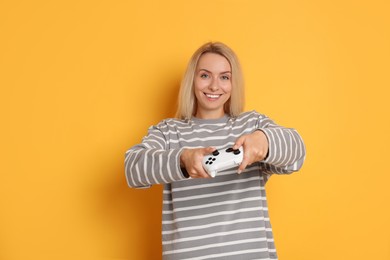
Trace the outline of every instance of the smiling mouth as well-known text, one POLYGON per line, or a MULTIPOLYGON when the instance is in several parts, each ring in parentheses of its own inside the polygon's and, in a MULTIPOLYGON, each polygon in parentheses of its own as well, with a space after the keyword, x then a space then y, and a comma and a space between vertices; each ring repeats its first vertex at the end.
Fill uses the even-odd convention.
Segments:
POLYGON ((210 94, 204 93, 205 96, 210 99, 217 99, 221 96, 223 95, 221 94, 210 94))

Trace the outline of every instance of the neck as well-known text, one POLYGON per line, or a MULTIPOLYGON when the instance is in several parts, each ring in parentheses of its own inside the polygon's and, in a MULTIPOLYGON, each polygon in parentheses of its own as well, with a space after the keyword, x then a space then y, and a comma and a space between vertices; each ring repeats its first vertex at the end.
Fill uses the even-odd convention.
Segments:
POLYGON ((195 115, 196 118, 203 119, 217 119, 221 118, 225 116, 225 112, 223 110, 221 111, 197 111, 195 115))

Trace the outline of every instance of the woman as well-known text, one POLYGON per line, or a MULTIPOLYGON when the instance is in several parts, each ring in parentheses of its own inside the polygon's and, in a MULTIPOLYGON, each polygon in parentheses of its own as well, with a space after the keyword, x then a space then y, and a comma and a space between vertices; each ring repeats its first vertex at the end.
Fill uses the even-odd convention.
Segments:
POLYGON ((125 169, 127 180, 130 187, 147 187, 154 184, 164 184, 163 199, 162 227, 163 259, 277 259, 267 206, 265 190, 266 180, 273 174, 288 174, 300 169, 304 161, 305 151, 302 139, 294 129, 278 126, 271 119, 255 111, 243 112, 243 81, 239 62, 234 52, 223 43, 210 43, 202 45, 193 55, 183 78, 179 95, 179 104, 176 119, 167 119, 150 128, 142 143, 134 146, 126 152, 125 169), (226 147, 243 148, 244 154, 243 160, 238 168, 217 173, 216 178, 211 178, 201 165, 204 156, 226 147))

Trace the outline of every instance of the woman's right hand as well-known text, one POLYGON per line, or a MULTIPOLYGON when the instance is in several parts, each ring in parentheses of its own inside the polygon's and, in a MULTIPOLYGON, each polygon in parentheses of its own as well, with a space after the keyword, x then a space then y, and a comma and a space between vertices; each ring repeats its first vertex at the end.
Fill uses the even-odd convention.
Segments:
POLYGON ((182 168, 185 168, 191 178, 210 178, 210 176, 204 169, 202 165, 202 161, 205 155, 207 155, 211 153, 216 149, 212 147, 206 147, 206 148, 184 149, 183 150, 180 157, 180 164, 182 168))

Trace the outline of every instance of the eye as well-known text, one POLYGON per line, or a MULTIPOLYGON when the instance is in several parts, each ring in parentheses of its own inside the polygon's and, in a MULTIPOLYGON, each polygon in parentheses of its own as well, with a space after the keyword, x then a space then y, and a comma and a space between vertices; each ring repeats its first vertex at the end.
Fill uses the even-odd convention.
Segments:
POLYGON ((209 75, 205 73, 202 73, 200 76, 200 78, 204 78, 205 79, 209 77, 209 75))
POLYGON ((222 75, 221 78, 223 80, 230 80, 230 77, 227 75, 222 75))

